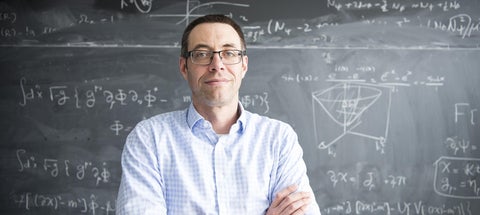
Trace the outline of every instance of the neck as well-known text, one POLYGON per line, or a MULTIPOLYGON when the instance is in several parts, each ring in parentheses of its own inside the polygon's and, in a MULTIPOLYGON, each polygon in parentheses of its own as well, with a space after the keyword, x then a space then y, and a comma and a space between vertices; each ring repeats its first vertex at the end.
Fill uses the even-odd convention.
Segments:
POLYGON ((212 124, 214 131, 218 134, 225 134, 229 132, 232 125, 236 122, 240 115, 239 109, 238 102, 225 106, 213 106, 215 107, 198 105, 197 106, 194 102, 194 106, 199 114, 212 124))

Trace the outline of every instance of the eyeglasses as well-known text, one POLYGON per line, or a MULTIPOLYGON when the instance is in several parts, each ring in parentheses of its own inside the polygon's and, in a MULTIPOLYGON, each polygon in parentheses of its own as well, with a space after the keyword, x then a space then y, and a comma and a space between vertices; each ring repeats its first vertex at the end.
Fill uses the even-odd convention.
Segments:
POLYGON ((219 51, 197 50, 193 50, 188 52, 187 52, 185 56, 186 58, 190 57, 191 61, 193 64, 202 65, 209 65, 213 61, 214 53, 218 53, 223 64, 228 65, 237 64, 241 62, 242 62, 242 57, 247 54, 245 50, 223 50, 219 51))

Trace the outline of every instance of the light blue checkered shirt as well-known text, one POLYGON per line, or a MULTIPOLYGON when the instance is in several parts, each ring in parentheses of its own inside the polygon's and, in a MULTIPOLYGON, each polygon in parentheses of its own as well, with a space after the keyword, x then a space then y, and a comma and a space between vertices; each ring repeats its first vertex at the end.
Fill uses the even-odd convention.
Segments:
MULTIPOLYGON (((227 214, 231 215, 244 214, 252 215, 265 213, 274 198, 276 193, 290 185, 297 184, 300 190, 312 192, 306 172, 306 167, 302 157, 303 153, 294 131, 288 124, 249 112, 240 105, 241 115, 236 123, 232 126, 228 135, 217 135, 209 122, 203 119, 191 104, 188 109, 161 114, 140 122, 127 138, 122 157, 122 178, 117 201, 116 212, 123 215, 172 214, 227 214)), ((317 203, 313 200, 307 214, 320 214, 317 203)))

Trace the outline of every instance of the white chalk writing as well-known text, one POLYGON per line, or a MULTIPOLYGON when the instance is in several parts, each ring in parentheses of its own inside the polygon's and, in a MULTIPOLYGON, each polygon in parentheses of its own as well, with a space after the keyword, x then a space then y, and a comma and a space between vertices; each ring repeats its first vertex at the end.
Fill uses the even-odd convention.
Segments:
POLYGON ((456 103, 455 106, 454 121, 456 124, 460 122, 461 121, 473 126, 478 125, 478 121, 480 117, 480 113, 478 108, 476 108, 472 107, 469 103, 456 103))
POLYGON ((480 159, 476 158, 452 157, 446 157, 442 156, 434 163, 435 169, 434 188, 436 193, 443 196, 461 199, 480 199, 480 159))
POLYGON ((65 159, 49 158, 39 158, 39 156, 28 152, 24 149, 18 149, 16 152, 16 156, 18 163, 18 172, 38 171, 38 170, 42 171, 47 175, 53 178, 62 177, 72 178, 79 181, 90 179, 94 179, 96 187, 101 184, 111 183, 111 174, 107 163, 103 162, 102 164, 98 165, 90 161, 73 161, 65 159))
POLYGON ((168 100, 159 98, 154 94, 159 92, 158 87, 154 87, 140 91, 139 90, 123 88, 116 88, 111 89, 100 85, 87 86, 83 87, 63 85, 58 85, 42 86, 38 84, 31 84, 27 83, 27 79, 23 77, 20 80, 19 84, 22 97, 18 105, 23 106, 23 107, 36 100, 42 100, 47 99, 51 102, 57 105, 62 106, 69 104, 74 105, 76 109, 87 108, 92 108, 98 104, 104 104, 109 109, 119 106, 123 106, 133 104, 141 105, 147 107, 151 107, 155 104, 168 102, 168 100))
POLYGON ((381 186, 387 186, 393 188, 391 189, 404 187, 407 183, 407 179, 406 176, 396 175, 391 174, 383 177, 380 175, 378 171, 366 171, 359 173, 354 174, 347 172, 328 170, 327 174, 331 183, 334 188, 341 185, 350 185, 359 188, 363 190, 371 191, 377 189, 381 186))
POLYGON ((454 204, 448 206, 444 204, 442 205, 433 205, 422 201, 408 202, 369 202, 356 200, 358 201, 345 201, 329 207, 322 208, 322 214, 337 214, 360 215, 362 214, 389 215, 399 214, 404 215, 469 215, 473 214, 471 208, 471 203, 467 201, 454 204))
POLYGON ((111 203, 115 201, 109 200, 101 203, 96 195, 92 194, 88 197, 84 197, 70 196, 58 194, 43 194, 39 193, 25 192, 26 193, 14 194, 14 201, 19 208, 22 208, 28 211, 32 210, 36 208, 45 208, 52 209, 56 211, 61 211, 62 209, 66 209, 73 210, 81 214, 89 214, 93 215, 98 214, 115 214, 115 206, 111 203))
POLYGON ((466 155, 474 151, 478 150, 478 147, 470 142, 469 140, 458 138, 460 137, 454 136, 452 137, 447 137, 444 143, 448 150, 449 148, 453 154, 454 155, 466 155))

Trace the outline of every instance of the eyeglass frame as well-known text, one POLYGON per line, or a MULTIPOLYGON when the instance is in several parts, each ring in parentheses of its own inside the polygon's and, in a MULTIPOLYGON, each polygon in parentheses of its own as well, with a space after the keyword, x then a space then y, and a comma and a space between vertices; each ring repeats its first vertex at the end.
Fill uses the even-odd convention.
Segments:
POLYGON ((220 58, 222 62, 223 63, 226 65, 234 65, 243 62, 243 57, 246 56, 246 50, 237 50, 239 49, 227 50, 229 49, 217 51, 199 50, 195 49, 196 50, 191 50, 189 51, 184 53, 183 57, 187 59, 192 57, 193 52, 196 51, 204 51, 212 53, 212 55, 210 58, 210 62, 207 64, 202 64, 196 63, 193 61, 193 57, 191 60, 192 63, 196 65, 210 65, 213 61, 214 54, 218 53, 220 58), (239 52, 240 57, 240 61, 236 63, 230 64, 224 63, 223 61, 223 59, 220 54, 221 53, 226 51, 235 51, 239 52))

